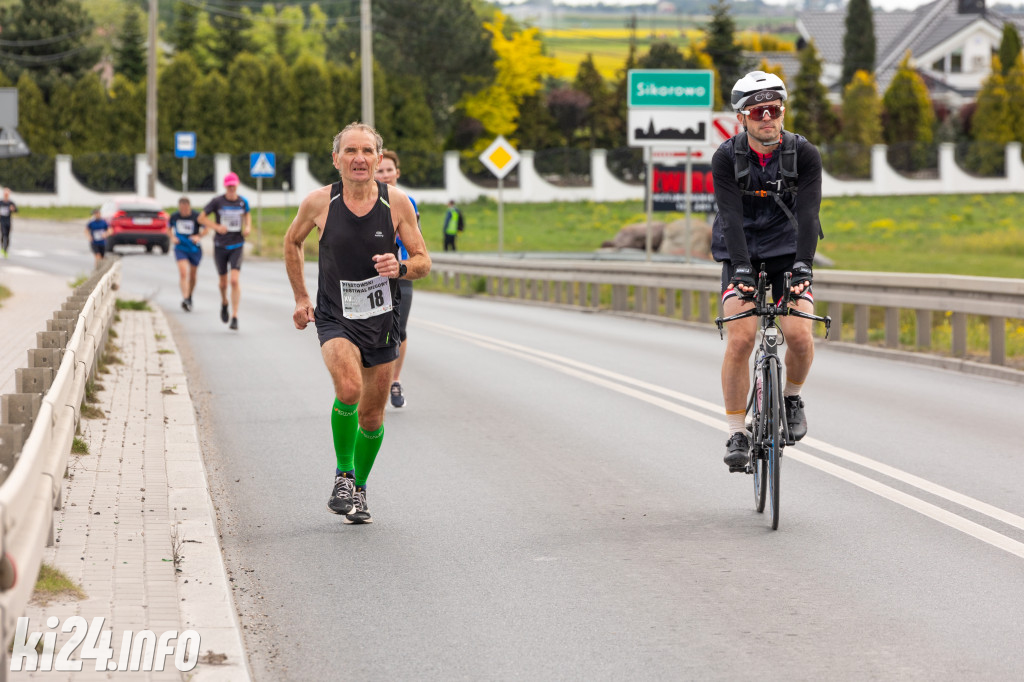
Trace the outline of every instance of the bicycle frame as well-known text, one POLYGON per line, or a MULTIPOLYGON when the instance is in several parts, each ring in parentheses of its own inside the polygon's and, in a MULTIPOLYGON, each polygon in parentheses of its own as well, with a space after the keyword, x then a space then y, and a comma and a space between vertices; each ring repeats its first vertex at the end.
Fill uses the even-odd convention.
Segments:
POLYGON ((715 321, 722 337, 725 323, 749 317, 758 317, 760 322, 760 341, 756 350, 750 394, 747 403, 748 415, 753 409, 751 451, 750 461, 745 469, 733 469, 754 475, 755 508, 759 512, 763 512, 768 491, 772 502, 772 528, 777 530, 779 514, 779 470, 783 447, 792 444, 782 396, 782 362, 777 349, 785 342, 777 321, 778 317, 789 315, 825 323, 827 339, 831 321, 828 316, 822 317, 791 308, 789 304, 791 273, 785 273, 783 294, 779 303, 775 304, 767 299, 767 274, 762 263, 754 296, 754 307, 726 318, 718 317, 715 321))

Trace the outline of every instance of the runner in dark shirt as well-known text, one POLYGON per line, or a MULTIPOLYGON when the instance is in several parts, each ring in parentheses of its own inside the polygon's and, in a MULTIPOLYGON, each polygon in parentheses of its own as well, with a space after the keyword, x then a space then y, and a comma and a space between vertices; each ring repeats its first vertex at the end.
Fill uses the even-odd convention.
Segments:
POLYGON ((335 137, 333 159, 342 181, 313 191, 304 199, 285 237, 285 264, 296 303, 292 320, 298 330, 315 321, 325 363, 332 377, 336 393, 331 419, 336 459, 334 486, 328 502, 329 511, 345 515, 348 523, 369 523, 371 519, 366 498, 366 481, 381 446, 385 408, 398 350, 398 279, 417 279, 429 273, 430 258, 418 229, 414 209, 405 193, 373 179, 382 155, 383 142, 379 134, 368 125, 353 122, 335 137), (320 277, 315 311, 303 277, 303 244, 314 227, 318 231, 320 277), (396 257, 396 232, 410 255, 402 262, 396 257))
POLYGON ((216 197, 208 203, 199 216, 199 223, 206 228, 215 230, 214 245, 214 258, 219 277, 219 287, 222 303, 220 312, 221 320, 226 323, 230 322, 230 329, 238 330, 238 312, 240 300, 240 288, 239 277, 245 240, 251 230, 251 219, 248 200, 238 194, 239 177, 233 171, 224 177, 225 194, 216 197), (230 315, 227 295, 229 267, 231 288, 230 315))
POLYGON ((5 187, 3 191, 3 198, 0 202, 0 252, 3 258, 7 258, 10 244, 11 220, 12 214, 17 212, 17 206, 14 202, 10 200, 10 189, 5 187))
POLYGON ((178 202, 179 209, 170 216, 168 224, 168 231, 174 246, 174 254, 179 272, 179 283, 183 298, 181 305, 186 312, 190 312, 192 308, 192 294, 196 286, 197 272, 202 256, 202 250, 199 241, 208 232, 209 228, 201 230, 197 216, 192 210, 190 200, 186 197, 181 197, 178 202))

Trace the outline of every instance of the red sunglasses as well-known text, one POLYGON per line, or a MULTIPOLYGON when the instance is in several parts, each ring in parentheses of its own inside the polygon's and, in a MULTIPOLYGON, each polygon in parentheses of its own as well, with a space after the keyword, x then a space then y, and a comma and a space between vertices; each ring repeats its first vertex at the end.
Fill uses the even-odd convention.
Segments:
POLYGON ((740 112, 744 115, 748 116, 756 120, 765 120, 766 114, 769 121, 779 118, 785 110, 785 107, 780 105, 761 105, 763 106, 754 107, 748 110, 740 112))

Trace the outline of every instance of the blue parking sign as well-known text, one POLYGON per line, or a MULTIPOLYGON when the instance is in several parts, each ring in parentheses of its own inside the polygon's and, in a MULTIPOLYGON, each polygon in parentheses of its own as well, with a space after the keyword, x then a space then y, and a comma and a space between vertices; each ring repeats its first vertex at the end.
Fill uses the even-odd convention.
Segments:
POLYGON ((250 175, 254 178, 267 178, 274 177, 276 173, 276 157, 275 153, 269 152, 254 152, 250 154, 250 175))

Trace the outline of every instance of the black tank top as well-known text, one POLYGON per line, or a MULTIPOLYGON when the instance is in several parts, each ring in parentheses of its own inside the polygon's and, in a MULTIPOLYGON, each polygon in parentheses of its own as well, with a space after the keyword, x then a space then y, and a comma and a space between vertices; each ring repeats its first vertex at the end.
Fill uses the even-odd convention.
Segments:
POLYGON ((397 344, 398 307, 400 296, 397 279, 389 279, 389 286, 393 303, 392 311, 361 319, 349 319, 344 317, 340 281, 358 282, 378 276, 372 256, 388 253, 397 254, 394 226, 389 203, 388 186, 376 180, 379 198, 369 212, 362 216, 355 215, 346 205, 342 196, 342 181, 332 184, 329 209, 319 244, 319 267, 316 318, 344 327, 351 341, 361 348, 378 348, 397 344))

